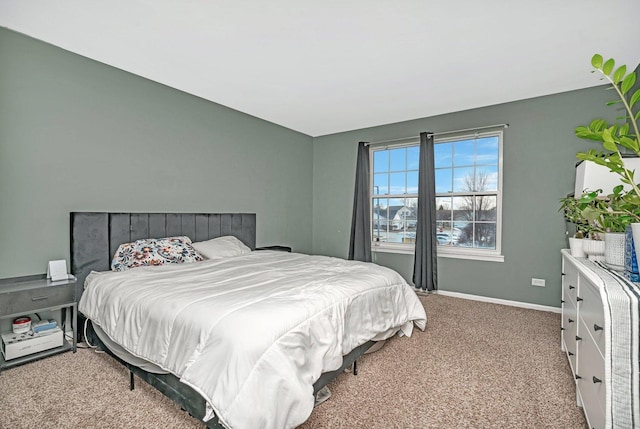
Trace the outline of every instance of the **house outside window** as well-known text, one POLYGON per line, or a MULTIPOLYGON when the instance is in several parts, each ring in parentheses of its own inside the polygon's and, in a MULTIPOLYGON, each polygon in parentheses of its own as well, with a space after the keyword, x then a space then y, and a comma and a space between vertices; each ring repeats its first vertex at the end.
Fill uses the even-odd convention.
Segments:
MULTIPOLYGON (((502 130, 435 139, 434 157, 436 198, 436 232, 439 256, 498 261, 504 260, 501 252, 502 190, 502 130)), ((402 253, 414 253, 417 221, 419 144, 417 140, 395 145, 370 146, 371 174, 372 250, 402 253)))

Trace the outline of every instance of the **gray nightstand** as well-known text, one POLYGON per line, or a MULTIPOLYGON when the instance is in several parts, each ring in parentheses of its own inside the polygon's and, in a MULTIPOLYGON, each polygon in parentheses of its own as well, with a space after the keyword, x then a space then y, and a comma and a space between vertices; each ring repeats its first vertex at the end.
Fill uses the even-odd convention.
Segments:
POLYGON ((6 360, 0 352, 0 370, 59 353, 71 350, 76 353, 77 323, 77 306, 75 289, 76 279, 71 279, 53 282, 47 279, 45 275, 35 275, 15 278, 0 279, 0 319, 10 319, 43 311, 52 311, 62 309, 64 314, 67 309, 71 309, 71 321, 73 329, 73 338, 71 342, 67 341, 64 330, 62 334, 63 338, 62 345, 45 350, 6 360))

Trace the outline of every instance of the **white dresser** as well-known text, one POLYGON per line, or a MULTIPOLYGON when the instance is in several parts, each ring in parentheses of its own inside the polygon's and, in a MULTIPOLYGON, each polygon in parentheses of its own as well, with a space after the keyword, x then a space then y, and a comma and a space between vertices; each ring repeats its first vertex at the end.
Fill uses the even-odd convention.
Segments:
POLYGON ((576 384, 577 405, 582 406, 590 428, 627 428, 640 427, 640 413, 638 407, 638 382, 638 331, 638 290, 636 286, 592 261, 572 257, 568 251, 562 250, 562 300, 561 349, 566 352, 576 384))

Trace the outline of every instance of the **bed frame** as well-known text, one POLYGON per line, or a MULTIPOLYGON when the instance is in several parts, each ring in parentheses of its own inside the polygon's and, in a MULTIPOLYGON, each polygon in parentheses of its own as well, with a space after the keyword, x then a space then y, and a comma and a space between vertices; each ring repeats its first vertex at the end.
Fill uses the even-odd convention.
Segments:
MULTIPOLYGON (((253 250, 255 249, 256 231, 256 215, 247 213, 220 214, 208 213, 201 214, 185 213, 117 213, 95 212, 72 212, 70 216, 71 248, 71 271, 77 278, 76 297, 79 302, 86 277, 92 271, 109 271, 112 257, 121 244, 145 238, 156 238, 172 236, 188 236, 195 242, 232 234, 253 250)), ((133 390, 134 374, 154 387, 177 404, 195 418, 202 420, 206 412, 205 400, 192 388, 180 382, 179 378, 171 374, 155 374, 147 372, 118 358, 105 346, 88 323, 87 330, 87 340, 104 350, 130 370, 130 385, 133 390)), ((357 374, 356 359, 364 354, 375 342, 369 341, 355 349, 343 358, 343 364, 338 370, 322 374, 314 386, 314 394, 343 372, 345 368, 353 366, 354 374, 357 374)), ((210 428, 222 428, 216 417, 205 423, 210 428)), ((78 323, 82 326, 86 319, 80 314, 78 323)))

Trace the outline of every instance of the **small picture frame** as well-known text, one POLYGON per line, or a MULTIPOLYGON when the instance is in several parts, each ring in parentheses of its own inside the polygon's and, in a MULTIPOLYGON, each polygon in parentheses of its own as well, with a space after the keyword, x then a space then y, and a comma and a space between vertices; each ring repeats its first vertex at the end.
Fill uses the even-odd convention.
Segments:
POLYGON ((53 261, 49 261, 47 271, 47 278, 52 281, 56 281, 65 280, 69 278, 67 271, 66 260, 57 260, 53 261))

